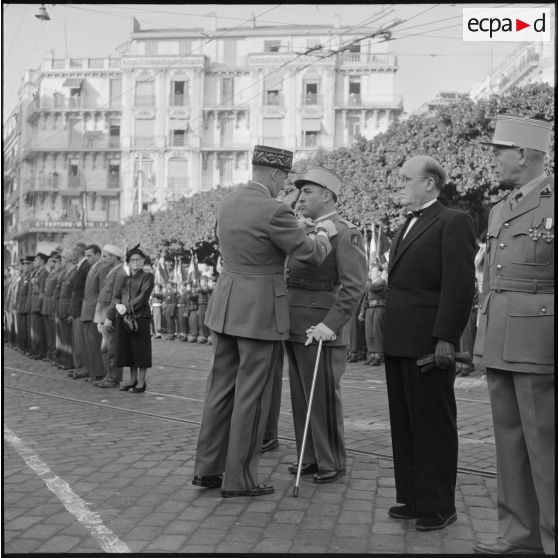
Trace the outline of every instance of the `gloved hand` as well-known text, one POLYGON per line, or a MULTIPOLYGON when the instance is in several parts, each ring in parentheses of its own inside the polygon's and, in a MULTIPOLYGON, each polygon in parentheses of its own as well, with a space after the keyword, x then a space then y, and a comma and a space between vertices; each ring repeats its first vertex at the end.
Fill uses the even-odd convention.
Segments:
POLYGON ((72 316, 68 316, 66 319, 66 323, 69 324, 71 324, 73 322, 73 318, 72 316))
MULTIPOLYGON (((417 359, 416 364, 420 367, 420 371, 423 373, 433 369, 437 367, 435 360, 436 356, 435 354, 429 354, 417 359)), ((460 363, 469 365, 471 361, 471 356, 469 352, 459 352, 455 354, 455 361, 460 363)))
POLYGON ((122 304, 116 304, 115 308, 120 315, 122 315, 126 314, 126 306, 122 304))
POLYGON ((114 329, 112 321, 108 318, 106 318, 103 325, 108 333, 112 332, 114 329))
POLYGON ((365 317, 366 316, 362 313, 359 313, 357 317, 358 320, 360 321, 364 321, 365 317))
POLYGON ((98 332, 102 334, 103 330, 103 324, 99 323, 98 322, 97 327, 98 332))
POLYGON ((327 233, 328 238, 332 238, 337 234, 337 230, 335 224, 330 219, 326 219, 315 224, 317 233, 318 232, 323 229, 327 233))
POLYGON ((455 348, 453 344, 442 339, 438 339, 435 350, 435 362, 437 367, 443 370, 447 368, 451 369, 455 368, 455 348))
POLYGON ((308 337, 305 343, 305 347, 312 343, 313 340, 319 341, 320 339, 324 341, 332 341, 336 339, 336 336, 334 332, 324 324, 321 322, 315 326, 312 326, 305 331, 308 337))

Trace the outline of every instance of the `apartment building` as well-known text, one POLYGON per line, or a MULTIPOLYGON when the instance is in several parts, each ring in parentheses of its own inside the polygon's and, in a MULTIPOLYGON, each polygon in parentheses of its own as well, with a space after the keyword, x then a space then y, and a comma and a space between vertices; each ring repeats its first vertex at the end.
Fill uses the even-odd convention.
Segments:
POLYGON ((330 149, 350 145, 359 134, 371 138, 383 131, 402 113, 402 99, 393 92, 397 58, 389 52, 389 43, 370 37, 375 29, 319 25, 252 26, 232 29, 218 28, 216 17, 206 29, 142 29, 135 18, 129 39, 113 57, 83 59, 46 57, 39 69, 26 72, 20 93, 20 141, 17 197, 20 205, 11 209, 14 227, 6 239, 19 242, 21 255, 57 242, 66 231, 81 227, 109 226, 131 215, 160 209, 183 197, 220 186, 227 186, 246 181, 250 173, 250 150, 259 143, 295 150, 297 160, 321 148, 330 149))

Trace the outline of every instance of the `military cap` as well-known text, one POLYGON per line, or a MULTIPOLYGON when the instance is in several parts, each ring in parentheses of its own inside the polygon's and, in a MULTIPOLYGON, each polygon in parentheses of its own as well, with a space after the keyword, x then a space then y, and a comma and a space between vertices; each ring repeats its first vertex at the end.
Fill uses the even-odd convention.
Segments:
POLYGON ((33 263, 35 258, 36 257, 31 255, 26 257, 26 262, 29 263, 33 263))
POLYGON ((55 250, 50 253, 49 258, 50 258, 58 256, 58 258, 61 254, 59 250, 55 250))
POLYGON ((279 169, 285 172, 297 174, 296 172, 291 170, 293 159, 293 152, 291 151, 281 149, 262 145, 256 145, 254 148, 252 160, 252 165, 260 165, 279 169))
POLYGON ((518 147, 527 148, 547 153, 550 145, 553 125, 551 122, 511 115, 499 115, 496 119, 496 124, 494 134, 491 141, 480 141, 481 144, 503 147, 517 148, 518 147))
POLYGON ((50 257, 45 254, 40 252, 38 252, 34 258, 39 257, 45 262, 47 262, 49 258, 50 257))
POLYGON ((342 184, 341 180, 337 174, 330 170, 323 167, 314 167, 307 170, 300 178, 295 181, 295 187, 300 188, 305 184, 309 183, 318 185, 331 191, 337 196, 339 196, 342 184))

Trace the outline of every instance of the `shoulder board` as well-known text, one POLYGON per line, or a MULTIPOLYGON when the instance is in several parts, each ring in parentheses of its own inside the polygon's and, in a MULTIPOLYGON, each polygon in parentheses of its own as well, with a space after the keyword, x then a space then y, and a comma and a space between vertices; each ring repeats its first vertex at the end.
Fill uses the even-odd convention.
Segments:
POLYGON ((510 194, 510 192, 506 192, 498 198, 493 202, 493 205, 495 205, 506 199, 510 194))
POLYGON ((349 228, 353 228, 358 229, 357 225, 343 218, 339 218, 339 221, 343 223, 349 228))

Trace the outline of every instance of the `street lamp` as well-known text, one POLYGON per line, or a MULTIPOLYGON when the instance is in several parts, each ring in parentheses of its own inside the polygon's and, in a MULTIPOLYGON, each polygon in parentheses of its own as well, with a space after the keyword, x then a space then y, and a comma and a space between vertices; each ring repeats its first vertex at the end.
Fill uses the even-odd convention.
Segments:
POLYGON ((43 3, 39 8, 38 12, 35 15, 36 18, 43 21, 49 21, 50 19, 45 6, 43 3))

